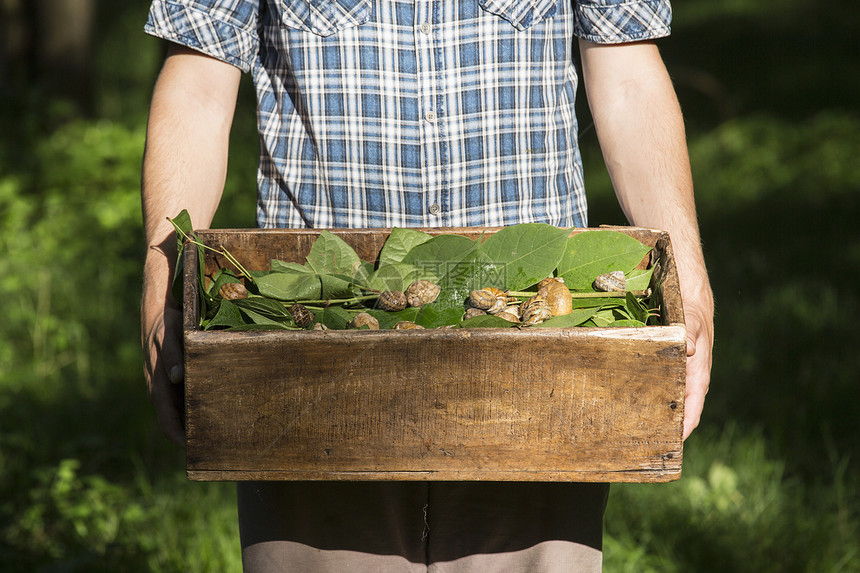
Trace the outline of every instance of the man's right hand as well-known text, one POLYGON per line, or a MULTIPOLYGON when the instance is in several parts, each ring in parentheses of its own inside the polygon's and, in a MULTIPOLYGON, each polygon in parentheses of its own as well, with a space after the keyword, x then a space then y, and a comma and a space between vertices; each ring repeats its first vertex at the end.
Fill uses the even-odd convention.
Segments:
POLYGON ((155 409, 163 433, 175 443, 184 447, 185 437, 183 418, 183 391, 184 373, 182 343, 182 311, 171 298, 169 291, 169 273, 146 270, 141 307, 142 345, 144 357, 144 372, 150 399, 155 409))

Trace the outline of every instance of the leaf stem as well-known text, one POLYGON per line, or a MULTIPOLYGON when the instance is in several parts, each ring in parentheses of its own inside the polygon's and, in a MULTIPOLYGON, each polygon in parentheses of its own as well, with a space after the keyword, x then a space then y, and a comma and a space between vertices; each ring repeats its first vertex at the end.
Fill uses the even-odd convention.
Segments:
MULTIPOLYGON (((579 292, 571 291, 571 295, 573 299, 600 298, 625 298, 628 292, 638 297, 647 297, 650 293, 647 291, 628 291, 606 292, 579 292)), ((536 295, 536 292, 508 291, 505 293, 509 296, 520 298, 529 298, 536 295)))
POLYGON ((183 237, 184 240, 202 248, 214 252, 223 256, 239 270, 241 274, 249 280, 249 282, 254 282, 253 278, 240 262, 228 251, 224 248, 217 249, 203 243, 196 238, 196 236, 190 235, 180 228, 172 219, 168 218, 168 219, 173 225, 176 232, 183 237))

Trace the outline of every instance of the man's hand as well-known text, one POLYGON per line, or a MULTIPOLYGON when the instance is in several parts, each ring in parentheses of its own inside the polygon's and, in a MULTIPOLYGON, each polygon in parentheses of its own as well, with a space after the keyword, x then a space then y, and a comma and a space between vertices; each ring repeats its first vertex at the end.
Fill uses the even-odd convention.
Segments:
POLYGON ((701 300, 695 300, 692 294, 684 301, 685 309, 685 321, 687 333, 687 348, 685 409, 683 439, 686 440, 699 423, 705 400, 709 387, 712 357, 713 335, 713 300, 709 290, 704 295, 700 296, 701 300))
POLYGON ((171 273, 159 261, 160 255, 156 255, 147 261, 145 273, 141 308, 142 344, 144 359, 144 374, 150 398, 164 435, 180 446, 186 445, 182 411, 184 374, 182 340, 182 311, 171 298, 168 279, 171 273))

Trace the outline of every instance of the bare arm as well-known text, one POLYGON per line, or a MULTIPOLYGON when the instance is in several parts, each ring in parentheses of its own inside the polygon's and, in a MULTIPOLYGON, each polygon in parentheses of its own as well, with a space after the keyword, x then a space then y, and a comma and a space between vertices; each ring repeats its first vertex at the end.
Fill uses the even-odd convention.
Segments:
POLYGON ((713 298, 702 254, 693 193, 693 186, 682 116, 672 84, 656 46, 650 42, 614 45, 598 45, 580 40, 585 88, 605 161, 621 207, 631 224, 665 230, 670 233, 678 267, 687 331, 687 368, 684 431, 685 440, 698 424, 709 384, 713 338, 713 298))
POLYGON ((147 253, 145 263, 141 314, 145 375, 149 393, 164 434, 181 446, 185 441, 181 415, 181 383, 184 377, 181 334, 181 310, 170 294, 173 269, 177 255, 171 225, 167 220, 187 208, 196 227, 209 227, 220 200, 226 175, 229 136, 241 72, 237 68, 187 49, 173 46, 156 84, 151 105, 142 173, 142 209, 147 253))

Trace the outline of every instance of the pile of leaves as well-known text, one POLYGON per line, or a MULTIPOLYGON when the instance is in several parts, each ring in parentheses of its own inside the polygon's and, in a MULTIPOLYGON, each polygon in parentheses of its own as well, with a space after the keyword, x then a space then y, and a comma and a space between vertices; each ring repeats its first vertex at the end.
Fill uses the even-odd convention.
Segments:
MULTIPOLYGON (((393 328, 398 322, 409 321, 426 328, 523 327, 492 315, 463 319, 470 291, 493 286, 523 300, 535 294, 538 282, 547 277, 561 277, 573 296, 573 311, 530 327, 640 327, 655 323, 657 312, 649 307, 648 288, 653 270, 637 268, 652 249, 626 234, 609 230, 588 230, 571 236, 570 230, 539 223, 527 223, 510 226, 476 240, 457 234, 432 235, 413 229, 394 227, 375 261, 362 261, 351 246, 333 232, 321 231, 303 263, 272 260, 269 271, 246 270, 228 251, 207 246, 193 234, 189 215, 184 211, 172 221, 180 248, 186 241, 197 245, 200 264, 198 286, 201 307, 199 327, 205 330, 310 329, 319 323, 328 329, 346 329, 355 315, 363 311, 376 318, 381 329, 393 328), (434 303, 393 312, 376 308, 377 298, 384 291, 403 291, 416 280, 429 280, 442 288, 434 303), (628 291, 617 293, 596 292, 592 285, 597 276, 612 271, 624 271, 628 291), (206 249, 219 252, 238 270, 222 268, 210 276, 204 276, 203 256, 206 249), (298 303, 313 313, 312 322, 300 327, 289 310, 298 303), (248 297, 231 300, 222 294, 227 283, 242 284, 248 297)), ((181 266, 175 275, 181 280, 181 266)))

